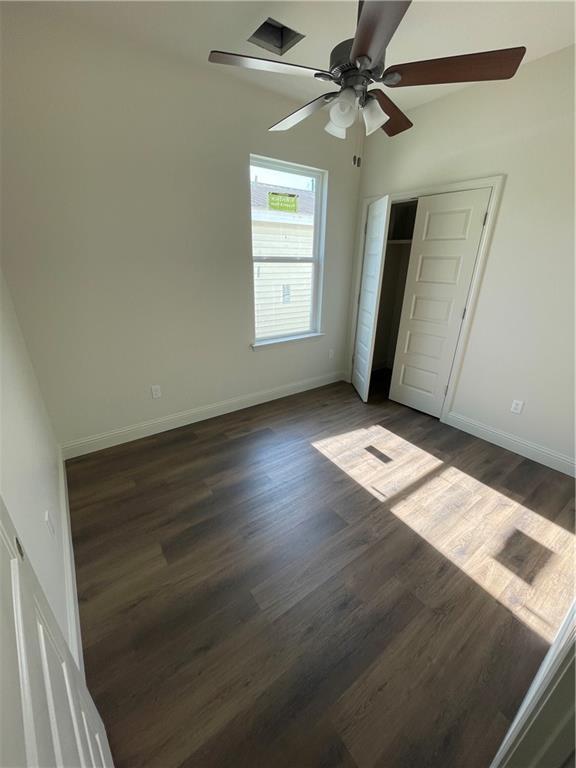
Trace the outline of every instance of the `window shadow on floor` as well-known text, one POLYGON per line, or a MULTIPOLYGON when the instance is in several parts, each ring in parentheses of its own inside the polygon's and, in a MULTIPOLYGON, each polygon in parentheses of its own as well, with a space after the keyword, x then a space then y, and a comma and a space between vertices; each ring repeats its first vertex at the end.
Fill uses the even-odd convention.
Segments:
POLYGON ((374 456, 378 459, 385 464, 389 463, 393 460, 391 458, 374 446, 370 445, 371 446, 367 446, 365 450, 374 456))
POLYGON ((554 552, 522 531, 516 529, 507 539, 501 550, 493 556, 497 561, 528 584, 532 585, 539 573, 553 556, 554 552))

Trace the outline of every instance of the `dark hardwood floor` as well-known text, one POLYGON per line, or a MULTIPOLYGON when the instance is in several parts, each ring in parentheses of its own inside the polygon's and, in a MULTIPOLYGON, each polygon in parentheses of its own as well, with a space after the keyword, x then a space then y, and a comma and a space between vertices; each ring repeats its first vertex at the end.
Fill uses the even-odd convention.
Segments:
POLYGON ((105 722, 118 768, 338 768, 488 768, 572 598, 574 498, 572 479, 444 425, 430 417, 385 400, 363 405, 349 385, 340 383, 68 461, 67 466, 87 680, 105 722))

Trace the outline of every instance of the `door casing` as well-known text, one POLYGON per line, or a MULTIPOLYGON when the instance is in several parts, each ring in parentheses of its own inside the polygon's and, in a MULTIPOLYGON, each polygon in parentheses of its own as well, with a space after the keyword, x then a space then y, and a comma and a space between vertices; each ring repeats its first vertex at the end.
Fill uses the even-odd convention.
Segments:
POLYGON ((471 281, 465 316, 462 323, 448 383, 448 387, 439 420, 444 421, 451 410, 464 357, 464 353, 471 330, 492 235, 505 181, 505 175, 492 176, 419 188, 405 191, 384 191, 379 195, 365 198, 362 202, 355 256, 355 274, 351 313, 352 322, 350 326, 347 380, 351 380, 352 358, 356 333, 358 303, 361 287, 365 227, 368 207, 373 201, 389 195, 391 205, 398 202, 416 201, 421 197, 430 195, 487 188, 491 189, 486 220, 471 281))

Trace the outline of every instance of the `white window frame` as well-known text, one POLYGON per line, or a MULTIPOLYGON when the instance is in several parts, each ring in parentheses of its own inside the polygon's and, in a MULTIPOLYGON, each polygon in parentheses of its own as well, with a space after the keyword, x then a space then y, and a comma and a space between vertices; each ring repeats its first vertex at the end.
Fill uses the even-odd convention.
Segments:
POLYGON ((322 308, 324 273, 326 213, 328 178, 328 171, 258 155, 250 154, 250 165, 315 178, 314 232, 312 257, 279 258, 255 257, 252 249, 252 276, 255 263, 284 263, 301 262, 313 264, 313 276, 311 326, 309 331, 296 335, 282 335, 260 339, 256 339, 256 313, 254 283, 253 275, 253 339, 252 348, 256 349, 275 344, 312 339, 323 336, 323 321, 322 308))

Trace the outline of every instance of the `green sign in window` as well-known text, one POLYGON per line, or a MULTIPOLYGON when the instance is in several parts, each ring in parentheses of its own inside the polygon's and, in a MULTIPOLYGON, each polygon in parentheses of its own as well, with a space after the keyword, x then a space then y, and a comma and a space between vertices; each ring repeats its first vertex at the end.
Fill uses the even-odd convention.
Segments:
POLYGON ((294 194, 285 194, 273 192, 268 192, 268 209, 292 213, 297 213, 298 207, 298 195, 294 194))

